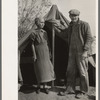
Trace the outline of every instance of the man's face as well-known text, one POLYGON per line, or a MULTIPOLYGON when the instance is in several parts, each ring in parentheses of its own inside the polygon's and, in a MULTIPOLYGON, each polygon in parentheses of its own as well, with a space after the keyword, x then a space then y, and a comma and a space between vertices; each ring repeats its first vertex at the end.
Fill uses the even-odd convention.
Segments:
POLYGON ((70 18, 72 22, 77 22, 79 18, 79 16, 73 15, 69 15, 70 18))

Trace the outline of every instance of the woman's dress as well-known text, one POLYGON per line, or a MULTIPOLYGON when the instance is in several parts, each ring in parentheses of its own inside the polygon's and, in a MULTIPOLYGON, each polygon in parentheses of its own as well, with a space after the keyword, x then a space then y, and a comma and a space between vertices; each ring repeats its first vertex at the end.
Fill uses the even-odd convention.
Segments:
MULTIPOLYGON (((31 38, 33 41, 32 46, 36 47, 35 48, 36 60, 34 63, 35 66, 34 66, 36 77, 38 82, 42 83, 43 82, 48 82, 54 80, 55 80, 54 68, 50 60, 49 50, 48 45, 48 41, 47 43, 48 40, 46 31, 45 31, 41 29, 42 30, 36 30, 34 31, 36 32, 31 34, 31 38)), ((34 53, 34 50, 33 51, 34 53)))

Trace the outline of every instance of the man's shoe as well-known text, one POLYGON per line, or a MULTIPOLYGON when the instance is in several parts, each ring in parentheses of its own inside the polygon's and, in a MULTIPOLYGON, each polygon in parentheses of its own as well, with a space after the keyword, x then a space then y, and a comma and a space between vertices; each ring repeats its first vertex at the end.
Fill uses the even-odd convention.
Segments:
POLYGON ((66 91, 62 92, 59 92, 59 95, 64 96, 67 94, 75 94, 75 92, 73 91, 66 91))
POLYGON ((78 95, 77 93, 75 97, 79 99, 83 97, 85 94, 83 93, 78 93, 78 95))
POLYGON ((57 95, 64 96, 66 95, 66 92, 59 92, 59 94, 57 95))

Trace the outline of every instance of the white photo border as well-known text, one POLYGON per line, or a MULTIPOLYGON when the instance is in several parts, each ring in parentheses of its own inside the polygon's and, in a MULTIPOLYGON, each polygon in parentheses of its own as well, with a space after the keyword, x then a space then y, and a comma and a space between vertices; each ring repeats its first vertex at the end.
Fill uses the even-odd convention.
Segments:
MULTIPOLYGON (((1 88, 2 88, 1 90, 2 100, 18 100, 18 26, 17 28, 18 24, 18 0, 2 0, 2 12, 1 10, 2 14, 2 20, 1 18, 2 23, 1 30, 2 28, 1 41, 2 39, 1 44, 2 42, 1 47, 1 59, 2 57, 1 62, 1 73, 2 73, 1 77, 2 81, 1 79, 1 86, 2 84, 1 88)), ((97 65, 96 70, 96 100, 99 100, 98 97, 100 98, 98 94, 99 89, 98 87, 98 83, 100 83, 100 79, 98 82, 99 77, 98 74, 98 70, 100 70, 100 68, 98 66, 100 62, 98 60, 99 57, 98 52, 98 36, 100 37, 100 35, 98 35, 98 12, 99 12, 98 10, 99 7, 98 6, 98 0, 96 0, 96 37, 97 35, 96 42, 96 67, 97 65)), ((99 17, 100 17, 100 13, 99 13, 99 17)), ((99 31, 100 33, 100 28, 99 31)), ((100 44, 100 39, 99 42, 100 44)), ((100 20, 99 21, 100 23, 100 20)))

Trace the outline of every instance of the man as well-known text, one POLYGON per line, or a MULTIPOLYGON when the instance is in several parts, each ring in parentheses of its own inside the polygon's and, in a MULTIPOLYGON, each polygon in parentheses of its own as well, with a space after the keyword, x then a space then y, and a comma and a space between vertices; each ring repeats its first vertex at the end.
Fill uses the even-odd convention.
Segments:
POLYGON ((61 95, 63 95, 71 93, 75 93, 76 80, 77 76, 79 76, 80 82, 80 93, 76 95, 78 98, 82 96, 84 94, 88 92, 89 85, 88 78, 88 71, 87 73, 88 67, 88 57, 90 46, 92 41, 92 37, 90 27, 88 23, 80 20, 79 17, 80 13, 81 12, 75 9, 73 9, 69 11, 69 16, 71 20, 71 21, 68 28, 67 28, 63 30, 60 23, 60 25, 59 26, 59 22, 55 20, 53 21, 52 22, 55 28, 55 29, 57 32, 56 34, 63 39, 68 42, 69 48, 68 46, 69 50, 69 54, 68 63, 66 74, 67 83, 66 84, 66 88, 65 92, 61 92, 61 95))

